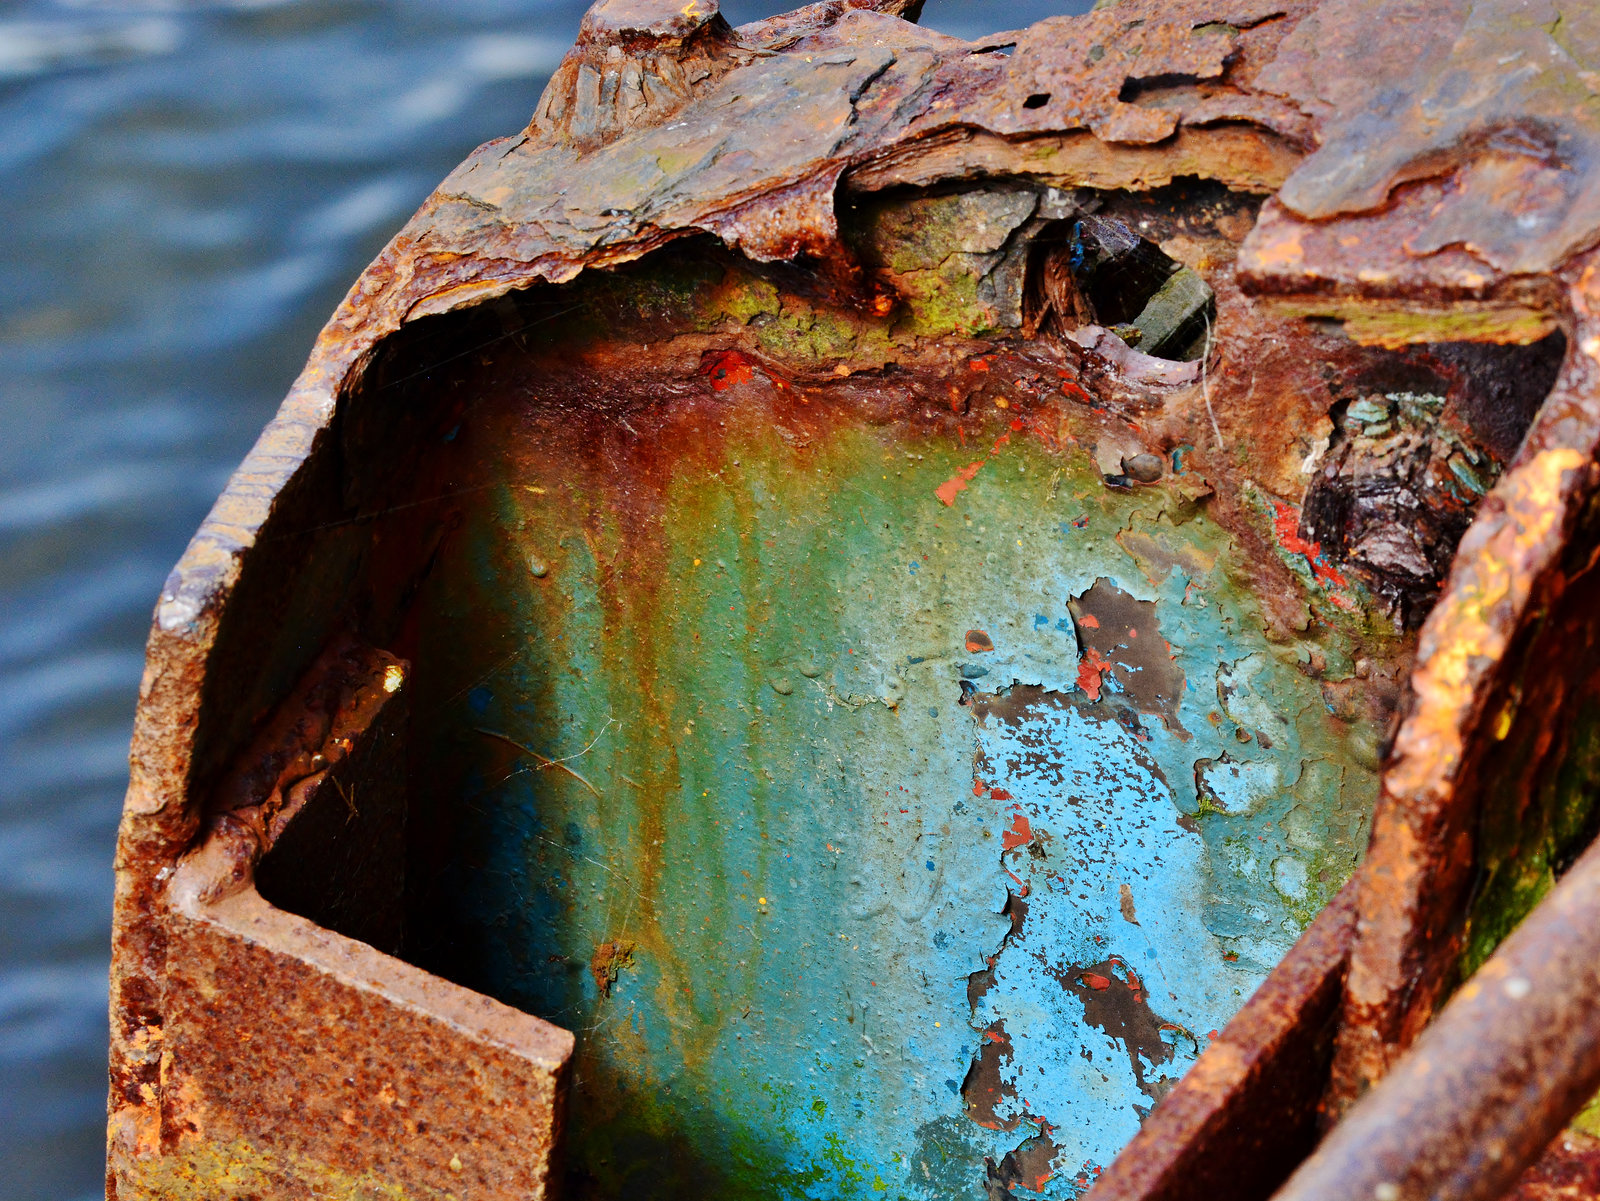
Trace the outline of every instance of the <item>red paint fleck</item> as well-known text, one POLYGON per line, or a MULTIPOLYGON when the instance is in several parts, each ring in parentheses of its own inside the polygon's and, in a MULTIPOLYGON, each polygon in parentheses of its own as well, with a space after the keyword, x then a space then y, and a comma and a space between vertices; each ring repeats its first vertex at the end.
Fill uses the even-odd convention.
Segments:
POLYGON ((710 359, 701 370, 709 376, 713 389, 720 392, 734 385, 750 382, 755 376, 751 361, 738 351, 727 351, 710 359))
POLYGON ((1347 581, 1343 575, 1324 558, 1319 541, 1307 541, 1299 535, 1299 511, 1291 505, 1274 500, 1274 532, 1281 546, 1287 551, 1305 556, 1316 579, 1323 584, 1338 587, 1344 587, 1347 581))
POLYGON ((1008 791, 1001 789, 993 789, 990 794, 991 798, 998 801, 1008 801, 1012 799, 1012 795, 1008 791))
POLYGON ((938 499, 947 506, 953 506, 957 494, 966 489, 983 464, 981 460, 958 470, 954 476, 936 488, 935 493, 938 499))
POLYGON ((1013 432, 1020 432, 1024 427, 1023 421, 1019 418, 1015 418, 1010 422, 1009 427, 1013 432))
POLYGON ((966 650, 970 653, 983 653, 992 652, 995 648, 991 637, 984 631, 980 629, 971 629, 966 632, 964 643, 966 650))
POLYGON ((1097 649, 1090 648, 1080 662, 1078 677, 1078 684, 1092 701, 1098 701, 1105 676, 1113 665, 1101 655, 1097 649))
POLYGON ((1089 519, 1087 514, 1071 520, 1071 526, 1076 529, 1083 529, 1088 525, 1089 519))
POLYGON ((973 788, 973 795, 976 797, 983 797, 987 786, 981 781, 975 780, 973 788))
POLYGON ((1097 618, 1091 614, 1085 614, 1080 618, 1079 623, 1082 627, 1092 629, 1100 629, 1100 624, 1097 618))
POLYGON ((1081 977, 1082 982, 1092 989, 1099 991, 1107 989, 1111 983, 1107 977, 1091 972, 1084 972, 1081 977))
POLYGON ((987 373, 990 368, 990 362, 988 358, 980 357, 970 361, 968 365, 970 370, 981 373, 987 373))
POLYGON ((1034 1192, 1043 1192, 1046 1186, 1056 1173, 1050 1168, 1046 1168, 1043 1172, 1031 1179, 1024 1177, 1017 1182, 1021 1188, 1034 1192))
POLYGON ((1032 840, 1033 836, 1028 818, 1024 813, 1018 811, 1014 815, 1011 827, 1002 833, 1003 850, 1007 851, 1026 844, 1032 840))
POLYGON ((984 1030, 984 1035, 988 1040, 997 1043, 1002 1043, 1006 1040, 1002 1034, 994 1030, 984 1030))
POLYGON ((1215 1039, 1219 1037, 1219 1032, 1214 1029, 1208 1032, 1208 1038, 1215 1039))

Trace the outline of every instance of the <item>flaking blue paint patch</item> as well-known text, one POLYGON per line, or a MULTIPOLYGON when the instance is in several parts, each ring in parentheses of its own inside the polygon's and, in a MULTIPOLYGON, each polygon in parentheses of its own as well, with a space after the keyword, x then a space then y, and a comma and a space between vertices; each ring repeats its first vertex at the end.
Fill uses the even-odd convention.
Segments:
POLYGON ((1023 1133, 1046 1127, 1064 1175, 1047 1195, 1070 1195, 1076 1189, 1068 1169, 1105 1165, 1138 1129, 1138 1124, 1196 1057, 1208 1034, 1226 1023, 1259 976, 1224 959, 1224 947, 1203 922, 1210 882, 1204 842, 1182 823, 1175 797, 1147 745, 1108 711, 1116 701, 1086 705, 1081 695, 1034 694, 1031 702, 980 706, 978 769, 1003 815, 1011 815, 1001 867, 1026 910, 1019 927, 997 950, 992 979, 973 1012, 974 1028, 1005 1031, 1011 1053, 998 1073, 1005 1092, 993 1115, 1023 1133))

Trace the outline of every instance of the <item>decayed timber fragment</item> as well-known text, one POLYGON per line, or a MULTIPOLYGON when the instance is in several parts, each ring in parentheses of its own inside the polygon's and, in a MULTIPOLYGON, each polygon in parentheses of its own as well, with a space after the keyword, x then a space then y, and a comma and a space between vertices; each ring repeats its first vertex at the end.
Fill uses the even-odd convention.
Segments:
MULTIPOLYGON (((320 337, 308 366, 163 589, 151 637, 117 863, 109 1197, 804 1196, 1164 1198, 1273 1195, 1348 1108, 1351 1116, 1287 1186, 1289 1196, 1488 1197, 1505 1191, 1594 1086, 1591 1055, 1549 1052, 1598 1038, 1590 996, 1539 940, 1594 913, 1581 853, 1599 820, 1600 674, 1595 503, 1600 436, 1600 18, 1589 4, 1511 0, 1128 0, 968 44, 915 26, 918 3, 830 0, 735 30, 711 1, 601 0, 522 133, 474 151, 364 273, 320 337), (1463 1088, 1427 1083, 1453 1039, 1474 1053, 1463 1088), (1507 1102, 1521 1054, 1540 1065, 1525 1114, 1507 1102), (1556 974, 1524 1015, 1534 969, 1556 974)), ((1519 1186, 1530 1200, 1583 1175, 1592 1143, 1580 1117, 1519 1186)))

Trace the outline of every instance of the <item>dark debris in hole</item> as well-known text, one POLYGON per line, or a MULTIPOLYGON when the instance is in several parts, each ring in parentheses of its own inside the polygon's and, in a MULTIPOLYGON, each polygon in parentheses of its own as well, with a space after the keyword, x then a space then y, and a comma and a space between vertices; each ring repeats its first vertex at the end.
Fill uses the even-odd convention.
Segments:
POLYGON ((1389 606, 1399 624, 1414 629, 1430 609, 1479 501, 1500 475, 1500 462, 1453 422, 1444 419, 1445 399, 1429 393, 1374 393, 1334 407, 1335 429, 1306 497, 1302 515, 1302 535, 1321 544, 1330 555, 1356 569, 1389 606))
POLYGON ((1061 333, 1091 325, 1107 327, 1131 347, 1151 356, 1187 362, 1202 357, 1215 311, 1215 295, 1198 273, 1176 261, 1116 217, 1088 212, 1074 220, 1058 222, 1040 233, 1032 257, 1027 292, 1031 327, 1061 333))

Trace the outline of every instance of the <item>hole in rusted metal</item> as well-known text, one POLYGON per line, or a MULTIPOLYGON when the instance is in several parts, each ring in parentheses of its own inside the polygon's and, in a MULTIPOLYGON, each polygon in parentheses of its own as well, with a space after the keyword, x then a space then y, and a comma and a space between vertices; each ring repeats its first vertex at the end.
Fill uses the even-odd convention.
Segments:
POLYGON ((1317 454, 1301 517, 1301 536, 1362 576, 1400 624, 1415 628, 1430 610, 1478 504, 1513 455, 1532 416, 1553 385, 1567 339, 1559 331, 1530 346, 1443 344, 1375 369, 1356 382, 1357 394, 1340 397, 1329 410, 1334 430, 1317 454))
POLYGON ((1156 93, 1195 86, 1201 81, 1193 74, 1177 73, 1167 73, 1148 77, 1131 77, 1125 81, 1119 91, 1118 99, 1125 103, 1131 103, 1142 97, 1156 93))
POLYGON ((1031 328, 1048 328, 1064 334, 1087 325, 1106 326, 1130 347, 1155 357, 1181 361, 1196 360, 1204 353, 1216 307, 1212 291, 1199 274, 1173 259, 1119 217, 1088 212, 1076 218, 1046 225, 1037 235, 1029 256, 1027 325, 1031 328))
POLYGON ((1036 93, 1028 96, 1023 103, 1023 108, 1032 110, 1043 108, 1050 102, 1051 96, 1049 93, 1036 93))

